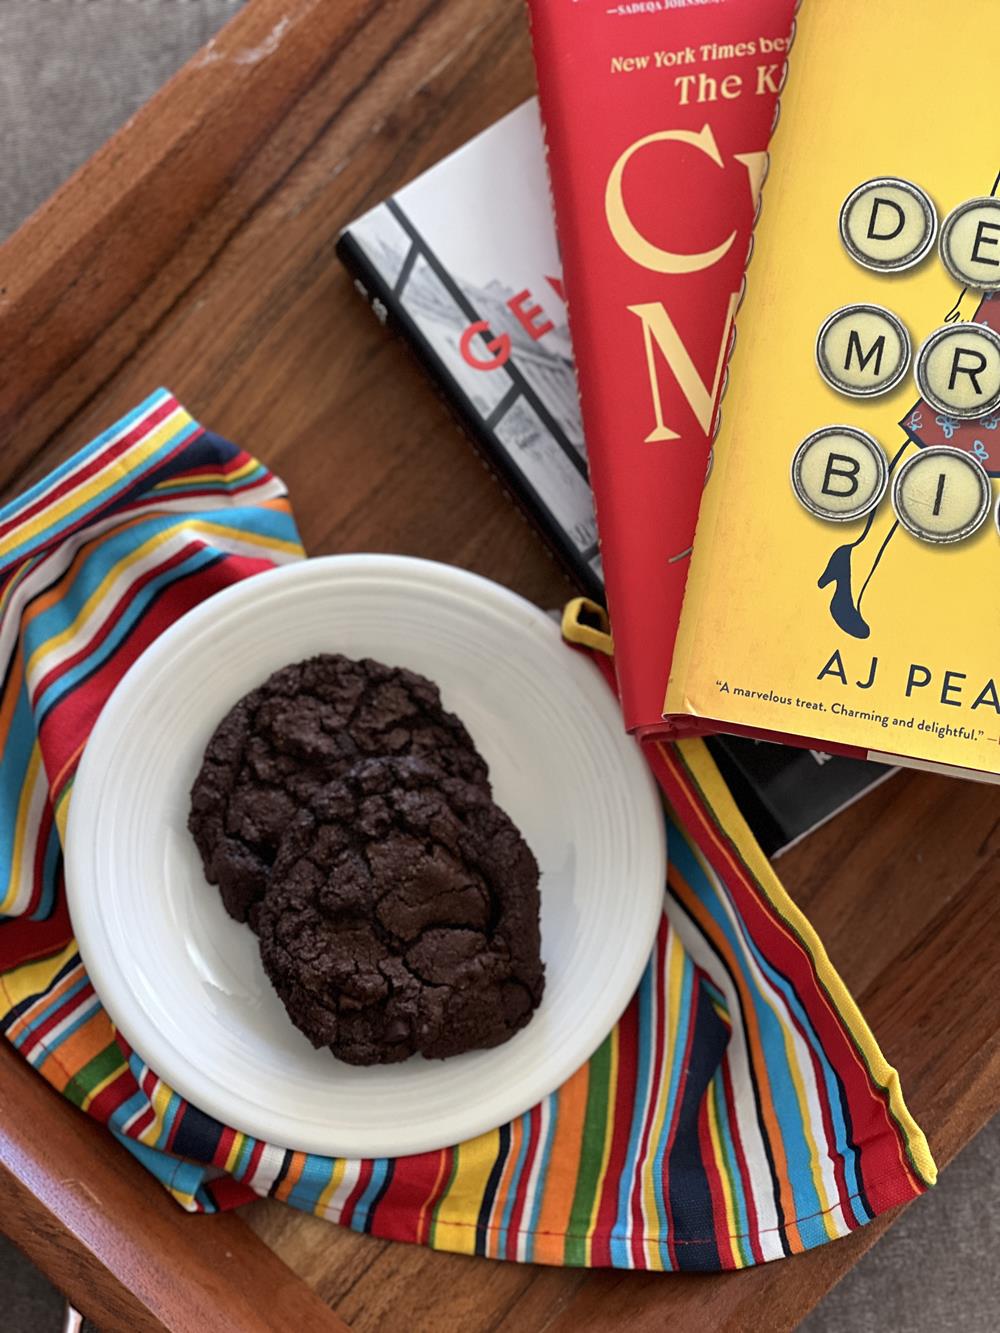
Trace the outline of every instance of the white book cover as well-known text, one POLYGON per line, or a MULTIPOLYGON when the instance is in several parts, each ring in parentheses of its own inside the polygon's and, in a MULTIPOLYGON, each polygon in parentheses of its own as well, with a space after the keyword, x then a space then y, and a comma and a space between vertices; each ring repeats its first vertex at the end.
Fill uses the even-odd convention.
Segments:
POLYGON ((349 233, 438 357, 441 367, 480 416, 482 426, 570 540, 581 559, 600 576, 597 536, 555 234, 552 219, 537 101, 531 99, 351 225, 349 233))

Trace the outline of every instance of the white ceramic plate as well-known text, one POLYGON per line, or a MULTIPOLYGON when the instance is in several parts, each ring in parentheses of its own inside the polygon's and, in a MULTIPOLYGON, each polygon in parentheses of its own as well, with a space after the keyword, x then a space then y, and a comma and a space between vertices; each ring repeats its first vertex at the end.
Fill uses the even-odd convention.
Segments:
POLYGON ((526 601, 486 580, 447 566, 393 556, 342 556, 301 562, 248 580, 201 604, 162 635, 121 680, 93 730, 74 785, 67 841, 67 882, 73 925, 94 986, 121 1032, 161 1078, 207 1113, 281 1147, 345 1156, 403 1155, 448 1146, 510 1120, 540 1101, 588 1059, 623 1011, 641 977, 662 909, 665 866, 663 819, 652 779, 635 743, 623 733, 616 702, 593 663, 566 648, 553 621, 526 601), (496 799, 520 826, 541 867, 542 948, 548 974, 544 999, 529 1026, 500 1048, 434 1062, 418 1058, 390 1067, 351 1068, 312 1046, 291 1024, 266 979, 251 930, 232 921, 206 880, 186 825, 189 790, 211 731, 235 701, 281 665, 324 651, 372 657, 424 673, 439 684, 445 705, 462 718, 490 766, 496 799))

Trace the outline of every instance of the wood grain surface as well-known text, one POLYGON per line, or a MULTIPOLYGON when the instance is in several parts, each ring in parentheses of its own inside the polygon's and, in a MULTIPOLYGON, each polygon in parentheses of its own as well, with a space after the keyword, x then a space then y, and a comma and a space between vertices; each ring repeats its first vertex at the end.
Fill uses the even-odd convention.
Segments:
POLYGON ((67 1296, 74 1306, 103 1330, 142 1333, 167 1327, 180 1333, 304 1333, 337 1333, 346 1329, 342 1320, 274 1253, 233 1216, 186 1217, 163 1189, 152 1189, 149 1174, 105 1130, 53 1092, 5 1042, 0 1045, 0 1191, 2 1228, 67 1296))
MULTIPOLYGON (((333 257, 339 227, 521 101, 533 89, 530 56, 521 6, 492 0, 251 0, 230 25, 0 250, 0 494, 19 490, 162 383, 172 388, 199 419, 257 454, 287 480, 309 551, 389 550, 449 561, 492 577, 546 607, 565 600, 568 584, 480 466, 408 354, 381 331, 333 257)), ((76 1113, 37 1087, 43 1102, 17 1134, 24 1161, 16 1209, 3 1208, 0 1223, 25 1249, 42 1216, 48 1241, 31 1252, 82 1305, 71 1278, 81 1188, 109 1201, 123 1235, 166 1207, 154 1263, 178 1271, 192 1251, 224 1245, 259 1262, 259 1237, 326 1302, 357 1330, 654 1330, 679 1320, 687 1330, 792 1328, 889 1224, 891 1217, 809 1255, 733 1276, 688 1277, 553 1270, 444 1255, 357 1235, 268 1201, 250 1206, 239 1218, 191 1219, 169 1204, 116 1145, 80 1156, 79 1187, 54 1177, 32 1206, 30 1158, 43 1159, 51 1126, 76 1113)), ((781 860, 780 871, 868 1016, 942 1165, 1000 1108, 1000 1043, 995 1016, 1000 967, 1000 805, 996 789, 910 773, 894 779, 781 860)), ((32 1076, 5 1053, 0 1063, 0 1109, 19 1105, 32 1076)), ((94 1231, 90 1261, 111 1274, 106 1299, 119 1302, 129 1281, 94 1231)), ((265 1312, 295 1316, 297 1298, 283 1288, 265 1312)), ((102 1310, 103 1328, 146 1327, 102 1310)))

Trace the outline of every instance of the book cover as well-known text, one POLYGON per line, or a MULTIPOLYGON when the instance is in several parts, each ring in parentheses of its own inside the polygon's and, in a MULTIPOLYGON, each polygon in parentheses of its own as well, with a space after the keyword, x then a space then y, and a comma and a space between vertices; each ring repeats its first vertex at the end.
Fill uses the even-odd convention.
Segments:
POLYGON ((339 239, 338 252, 379 317, 403 336, 446 395, 481 455, 526 512, 577 584, 589 595, 603 600, 602 570, 561 278, 561 267, 551 216, 537 103, 532 99, 350 225, 339 239), (496 207, 498 185, 503 191, 503 208, 496 207))
POLYGON ((610 4, 603 0, 529 0, 541 105, 596 505, 625 725, 641 733, 666 733, 662 704, 724 373, 792 28, 794 0, 721 0, 713 5, 671 2, 610 4))
POLYGON ((799 743, 994 779, 1000 771, 1000 550, 996 480, 1000 470, 1000 203, 996 199, 1000 151, 993 44, 1000 35, 1000 10, 992 0, 968 0, 952 23, 935 0, 807 0, 802 8, 738 330, 711 480, 706 489, 665 705, 676 724, 798 739, 799 743), (908 97, 916 72, 927 95, 908 97))
MULTIPOLYGON (((569 571, 579 589, 603 603, 604 593, 571 349, 568 334, 537 102, 533 98, 350 225, 339 240, 338 253, 378 318, 404 340, 455 413, 480 454, 569 571), (498 187, 502 190, 504 210, 496 208, 498 187)), ((708 744, 758 842, 768 854, 776 854, 881 781, 890 770, 860 762, 730 737, 713 737, 708 744)))

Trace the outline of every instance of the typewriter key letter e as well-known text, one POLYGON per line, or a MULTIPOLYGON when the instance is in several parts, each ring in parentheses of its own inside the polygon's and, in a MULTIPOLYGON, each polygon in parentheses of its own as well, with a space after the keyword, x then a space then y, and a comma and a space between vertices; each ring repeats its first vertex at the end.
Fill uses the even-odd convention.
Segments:
POLYGON ((942 260, 954 278, 959 282, 985 292, 1000 292, 1000 199, 988 196, 973 198, 960 205, 949 214, 942 229, 940 243, 942 260))

